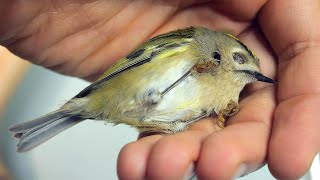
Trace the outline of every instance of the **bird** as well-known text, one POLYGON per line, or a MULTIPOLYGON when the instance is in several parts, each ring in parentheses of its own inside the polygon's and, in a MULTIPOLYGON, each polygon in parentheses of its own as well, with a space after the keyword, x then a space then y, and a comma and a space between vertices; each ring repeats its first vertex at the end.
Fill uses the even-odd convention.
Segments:
POLYGON ((220 127, 224 127, 226 117, 232 116, 240 110, 239 103, 239 96, 246 84, 258 81, 270 83, 277 83, 272 79, 265 76, 261 73, 259 59, 252 51, 235 36, 221 31, 215 31, 202 27, 187 27, 156 36, 143 43, 126 56, 117 61, 99 78, 68 101, 58 109, 48 114, 34 120, 13 125, 9 129, 18 140, 17 152, 26 152, 36 147, 65 130, 85 120, 96 120, 114 124, 125 124, 135 128, 141 133, 159 132, 171 134, 186 130, 191 124, 207 116, 217 116, 217 123, 220 127))

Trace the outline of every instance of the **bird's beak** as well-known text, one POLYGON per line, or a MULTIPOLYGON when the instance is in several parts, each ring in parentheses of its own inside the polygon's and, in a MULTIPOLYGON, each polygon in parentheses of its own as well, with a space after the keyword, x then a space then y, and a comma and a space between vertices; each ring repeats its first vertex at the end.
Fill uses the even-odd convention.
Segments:
POLYGON ((277 84, 278 83, 274 80, 263 75, 263 74, 256 72, 254 72, 254 76, 253 74, 254 78, 255 78, 259 81, 264 82, 277 84))
POLYGON ((250 75, 256 79, 257 80, 263 82, 272 83, 277 84, 277 82, 276 81, 272 79, 267 77, 260 73, 255 71, 243 70, 239 71, 250 75))

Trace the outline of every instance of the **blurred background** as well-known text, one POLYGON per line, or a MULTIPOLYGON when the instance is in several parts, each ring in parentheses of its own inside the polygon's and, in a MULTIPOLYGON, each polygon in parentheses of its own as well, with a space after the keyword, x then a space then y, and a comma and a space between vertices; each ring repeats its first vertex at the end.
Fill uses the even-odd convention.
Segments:
MULTIPOLYGON (((88 82, 75 78, 64 76, 34 65, 30 65, 26 62, 11 54, 5 49, 0 47, 0 88, 0 120, 0 179, 33 180, 67 180, 74 179, 83 180, 92 179, 96 180, 117 179, 116 166, 117 156, 121 148, 127 143, 135 140, 138 134, 135 130, 129 127, 121 125, 114 127, 111 125, 100 122, 86 121, 71 128, 30 152, 21 154, 16 153, 15 147, 17 140, 11 137, 7 130, 9 125, 19 122, 30 120, 56 109, 88 85, 88 82)), ((268 180, 274 179, 266 167, 265 167, 253 173, 240 179, 245 180, 257 179, 268 180)), ((319 173, 320 169, 319 162, 319 157, 316 157, 310 172, 301 179, 306 180, 320 179, 319 173)))

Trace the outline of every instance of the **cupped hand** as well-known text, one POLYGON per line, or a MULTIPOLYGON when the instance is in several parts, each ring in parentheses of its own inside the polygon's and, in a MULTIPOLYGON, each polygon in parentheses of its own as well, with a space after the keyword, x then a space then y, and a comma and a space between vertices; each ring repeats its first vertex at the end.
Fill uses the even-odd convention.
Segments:
POLYGON ((320 123, 317 119, 317 111, 320 100, 320 61, 318 61, 320 36, 319 25, 320 2, 315 0, 280 1, 274 0, 245 0, 240 2, 236 0, 222 1, 217 0, 187 1, 115 1, 5 1, 0 3, 0 43, 14 53, 35 63, 64 74, 71 75, 90 80, 94 80, 114 62, 124 56, 148 38, 174 29, 191 26, 202 26, 217 30, 229 31, 236 35, 255 52, 261 61, 262 72, 269 77, 278 77, 278 87, 260 83, 251 84, 242 95, 241 108, 240 112, 229 119, 226 129, 219 130, 212 118, 206 118, 196 123, 185 132, 172 135, 155 135, 142 138, 125 146, 120 153, 118 161, 118 174, 121 179, 141 179, 145 178, 160 179, 180 179, 189 171, 194 170, 200 179, 228 179, 251 172, 266 162, 274 176, 283 179, 297 178, 307 171, 320 146, 320 134, 318 130, 320 123))

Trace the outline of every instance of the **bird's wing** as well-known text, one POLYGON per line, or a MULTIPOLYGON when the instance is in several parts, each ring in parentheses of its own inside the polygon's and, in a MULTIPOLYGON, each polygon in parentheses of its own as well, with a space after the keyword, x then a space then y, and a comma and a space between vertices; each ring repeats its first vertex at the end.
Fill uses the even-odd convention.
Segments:
MULTIPOLYGON (((182 56, 183 53, 189 52, 190 46, 194 40, 195 28, 191 27, 189 28, 183 29, 160 35, 153 38, 144 43, 135 50, 125 57, 119 60, 106 71, 98 80, 87 87, 74 97, 79 98, 85 97, 95 90, 99 88, 111 79, 119 75, 120 74, 144 65, 153 63, 157 63, 149 67, 153 68, 152 73, 160 77, 166 75, 171 78, 170 82, 166 82, 168 85, 167 90, 186 74, 196 63, 196 61, 188 60, 193 55, 187 55, 182 56), (172 60, 176 60, 181 61, 182 65, 178 67, 172 67, 170 71, 176 71, 174 77, 170 77, 170 73, 166 74, 165 73, 170 70, 168 68, 164 70, 158 67, 163 65, 163 63, 168 64, 172 60), (167 61, 165 62, 159 62, 161 61, 167 61)), ((151 68, 146 68, 149 70, 151 68)))

